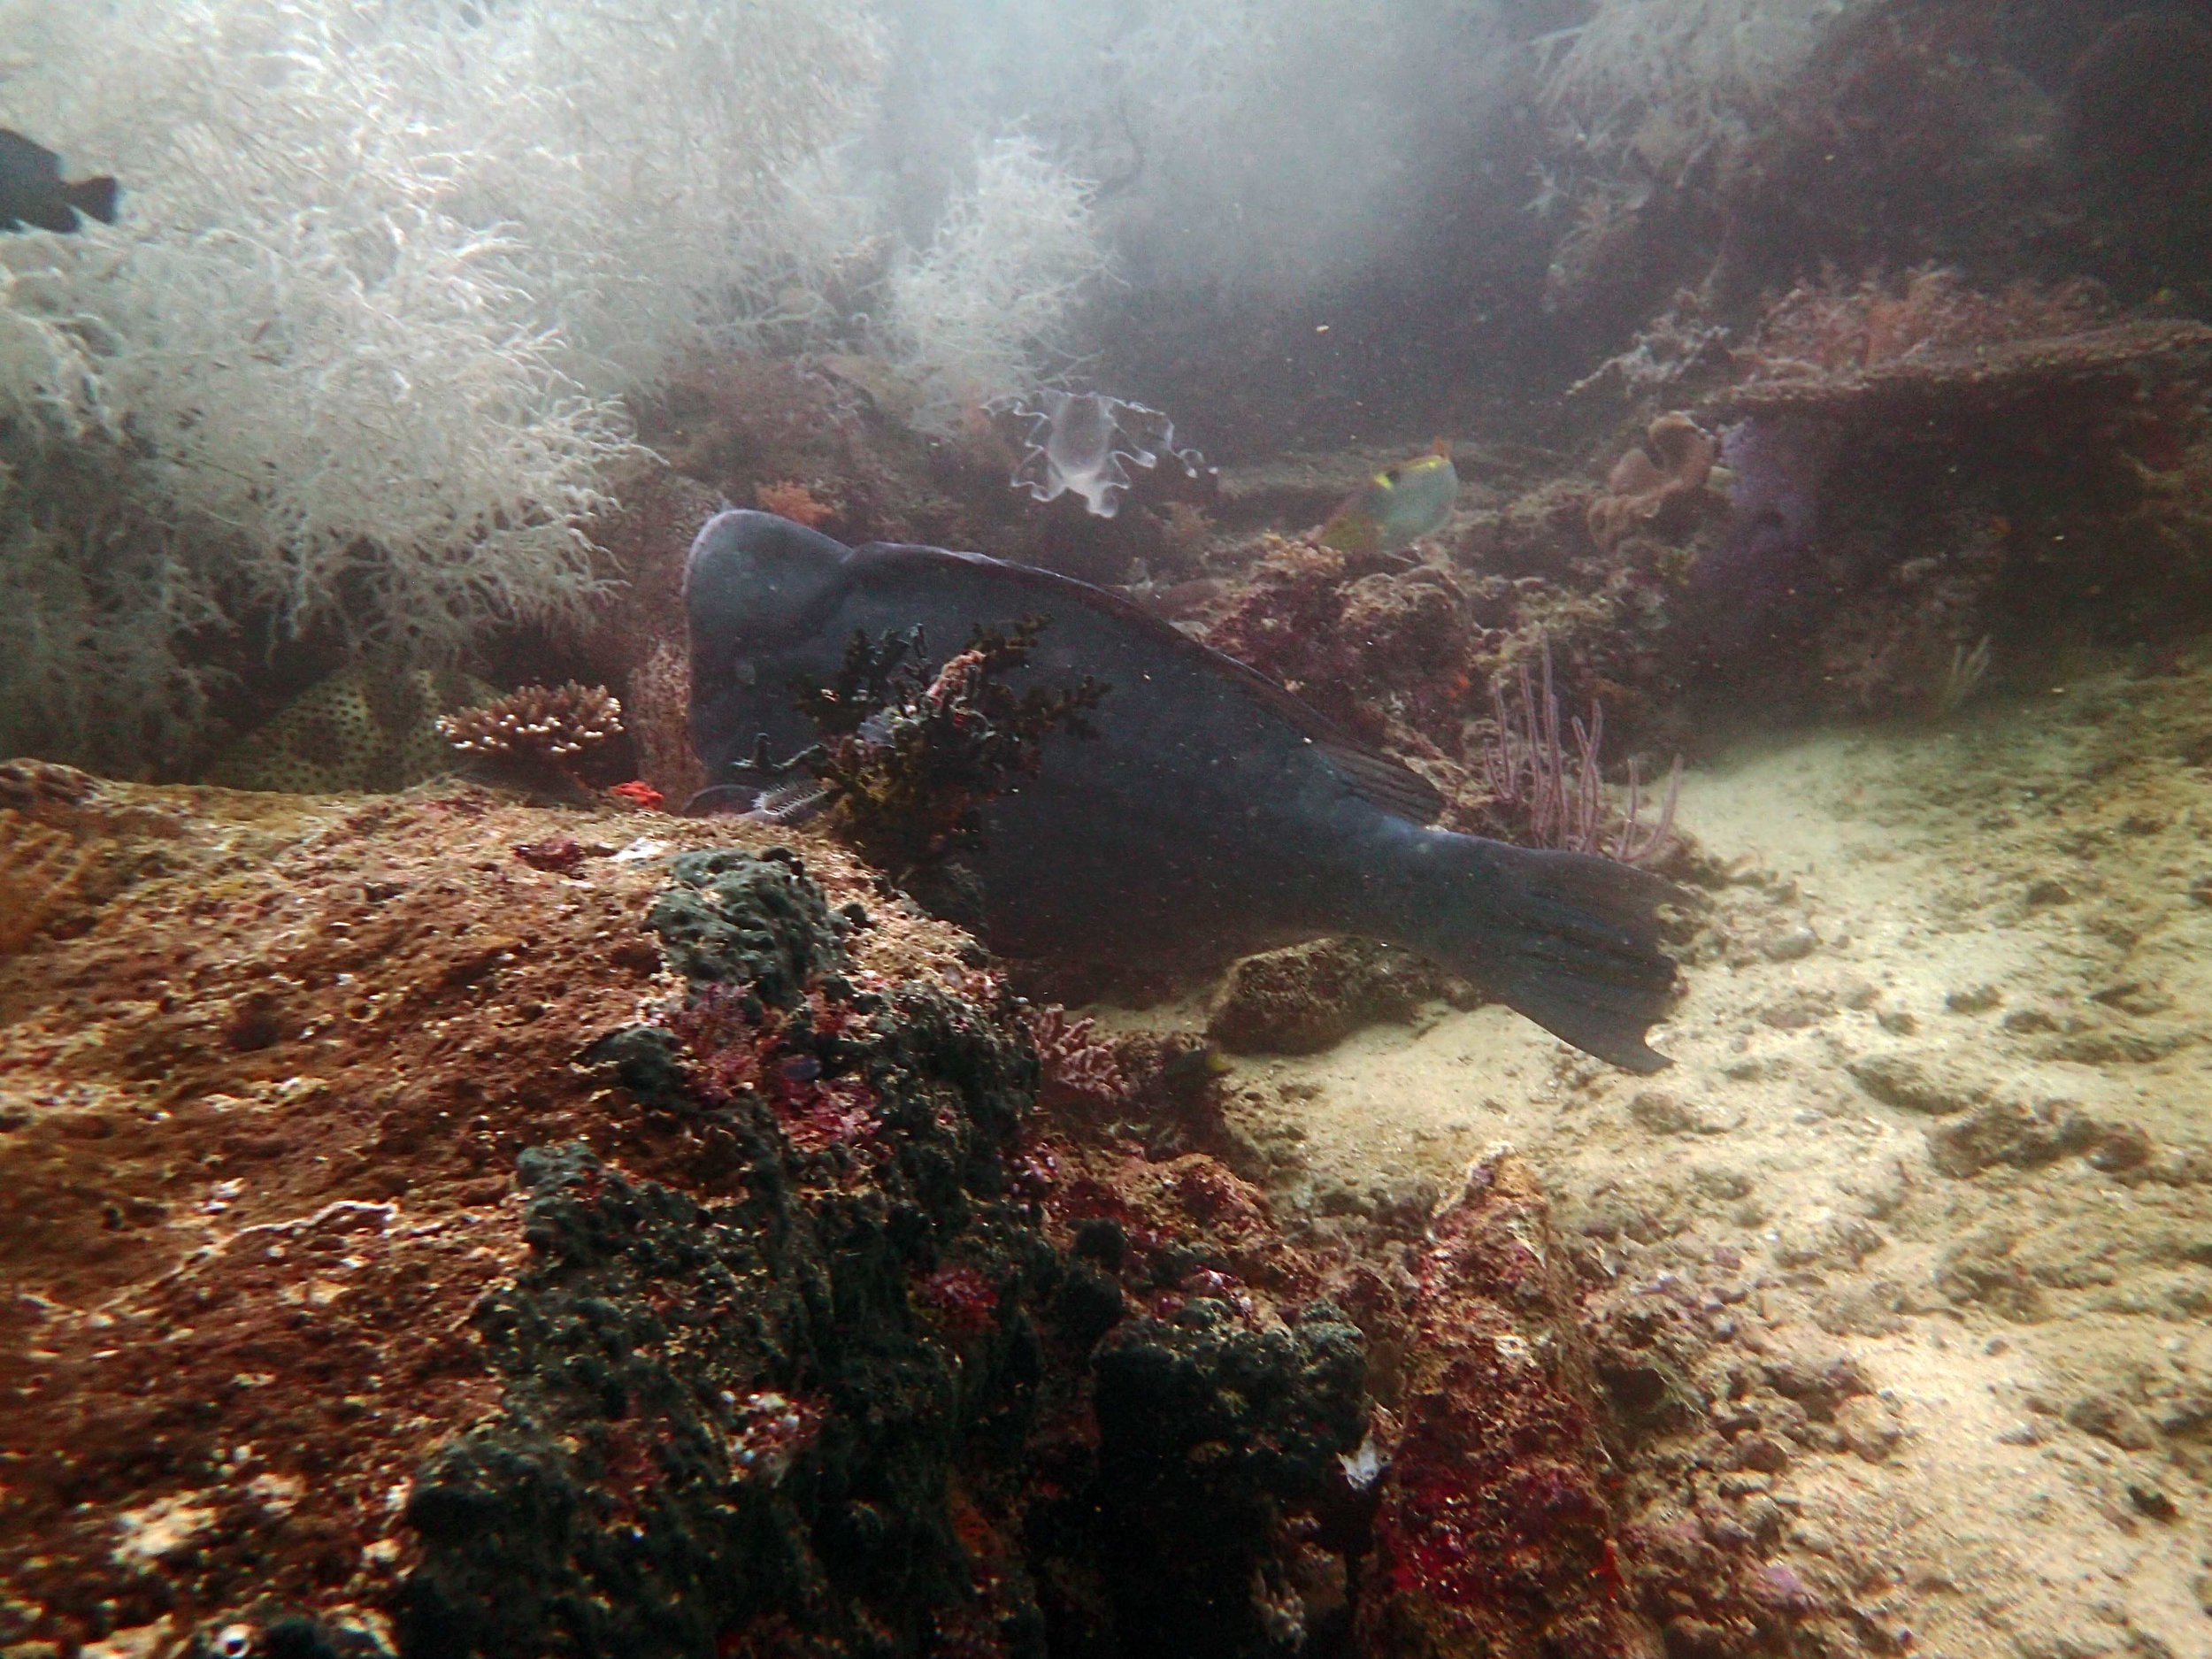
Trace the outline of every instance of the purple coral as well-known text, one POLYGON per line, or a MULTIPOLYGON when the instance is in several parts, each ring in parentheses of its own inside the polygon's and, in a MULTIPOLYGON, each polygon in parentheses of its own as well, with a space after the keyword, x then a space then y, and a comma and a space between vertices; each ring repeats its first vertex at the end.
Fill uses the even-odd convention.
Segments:
POLYGON ((1709 591, 1723 589, 1738 615, 1754 615, 1787 595, 1812 547, 1817 523, 1818 495, 1833 442, 1798 421, 1753 419, 1740 422, 1721 434, 1721 463, 1733 474, 1730 489, 1731 523, 1723 546, 1699 560, 1693 574, 1696 586, 1709 591))
POLYGON ((1600 773, 1604 710, 1594 701, 1588 723, 1577 716, 1571 722, 1576 753, 1571 761, 1566 753, 1548 640, 1540 641, 1540 696, 1525 658, 1518 666, 1519 706, 1511 710, 1495 680, 1491 687, 1496 735, 1486 741, 1481 760, 1494 805, 1518 820, 1524 838, 1534 846, 1601 855, 1632 865, 1650 862, 1671 846, 1682 766, 1676 757, 1655 821, 1647 828, 1640 822, 1643 797, 1639 765, 1631 759, 1628 804, 1617 817, 1611 813, 1600 773))

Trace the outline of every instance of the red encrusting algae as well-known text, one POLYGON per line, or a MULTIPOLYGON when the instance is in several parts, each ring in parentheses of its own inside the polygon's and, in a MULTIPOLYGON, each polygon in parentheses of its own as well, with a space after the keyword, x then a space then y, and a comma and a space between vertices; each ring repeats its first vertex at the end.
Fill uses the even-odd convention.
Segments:
POLYGON ((1594 1382, 1582 1348, 1571 1274, 1550 1241, 1545 1203, 1532 1172, 1518 1155, 1503 1150, 1476 1164, 1461 1194, 1437 1215, 1420 1257, 1399 1413, 1403 1427, 1391 1455, 1374 1523, 1374 1563, 1357 1605, 1358 1650, 1369 1659, 1657 1659, 1658 1634, 1632 1605, 1615 1538, 1606 1488, 1611 1469, 1598 1436, 1594 1382))

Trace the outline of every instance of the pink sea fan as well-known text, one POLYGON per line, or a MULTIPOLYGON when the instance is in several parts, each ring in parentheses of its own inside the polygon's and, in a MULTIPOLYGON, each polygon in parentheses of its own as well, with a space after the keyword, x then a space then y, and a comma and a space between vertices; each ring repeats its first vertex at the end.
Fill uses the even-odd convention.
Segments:
POLYGON ((1516 820, 1521 839, 1533 846, 1601 855, 1632 865, 1649 863, 1671 847, 1682 768, 1678 757, 1654 823, 1642 825, 1643 792, 1638 768, 1632 760, 1627 805, 1617 813, 1608 799, 1599 768, 1603 730, 1603 707, 1594 703, 1589 720, 1571 718, 1575 755, 1566 754, 1548 641, 1541 644, 1540 695, 1525 661, 1519 665, 1519 707, 1511 709, 1495 682, 1492 691, 1496 734, 1486 741, 1482 758, 1486 780, 1496 808, 1516 820))

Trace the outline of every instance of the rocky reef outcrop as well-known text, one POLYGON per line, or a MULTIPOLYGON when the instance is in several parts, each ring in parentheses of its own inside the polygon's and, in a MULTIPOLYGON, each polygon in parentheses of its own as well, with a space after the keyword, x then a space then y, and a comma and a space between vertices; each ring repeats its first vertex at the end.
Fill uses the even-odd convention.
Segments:
POLYGON ((959 933, 886 902, 872 875, 833 847, 649 815, 537 810, 460 784, 366 805, 97 785, 38 804, 117 878, 71 890, 38 934, 0 964, 0 1164, 8 1181, 0 1640, 56 1654, 1116 1655, 1279 1653, 1346 1628, 1349 1544, 1320 1521, 1368 1418, 1364 1335, 1322 1298, 1327 1271, 1286 1244, 1259 1194, 1202 1152, 1150 1160, 1045 1114, 1029 1020, 959 933))

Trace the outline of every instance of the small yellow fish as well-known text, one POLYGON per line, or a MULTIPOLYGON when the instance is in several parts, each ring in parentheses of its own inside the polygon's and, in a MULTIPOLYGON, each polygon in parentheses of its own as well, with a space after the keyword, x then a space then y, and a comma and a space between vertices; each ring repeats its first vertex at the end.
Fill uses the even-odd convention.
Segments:
POLYGON ((1438 439, 1430 452, 1395 465, 1375 475, 1351 495, 1321 528, 1318 542, 1348 554, 1393 553, 1440 527, 1448 519, 1458 492, 1459 481, 1446 440, 1438 439))

